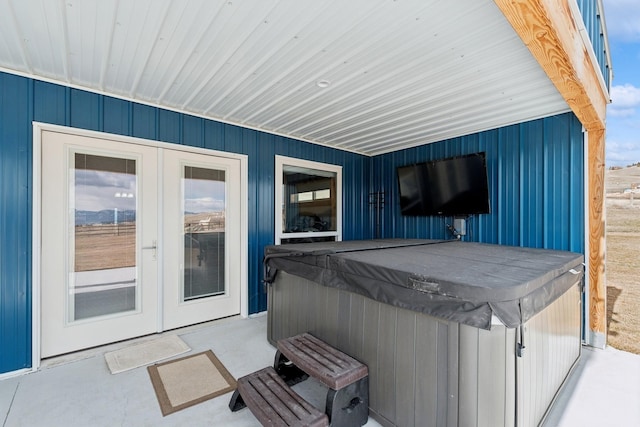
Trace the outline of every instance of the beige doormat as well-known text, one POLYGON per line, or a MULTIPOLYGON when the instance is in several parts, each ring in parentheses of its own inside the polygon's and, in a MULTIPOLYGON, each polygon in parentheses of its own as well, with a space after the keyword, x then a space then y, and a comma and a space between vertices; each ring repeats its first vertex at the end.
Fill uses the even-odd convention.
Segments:
POLYGON ((154 340, 142 343, 111 352, 105 354, 105 359, 112 374, 118 373, 157 362, 190 351, 190 349, 185 342, 180 339, 177 335, 169 335, 154 340))
POLYGON ((203 352, 147 367, 163 416, 167 415, 232 391, 236 389, 236 381, 210 349, 203 352))

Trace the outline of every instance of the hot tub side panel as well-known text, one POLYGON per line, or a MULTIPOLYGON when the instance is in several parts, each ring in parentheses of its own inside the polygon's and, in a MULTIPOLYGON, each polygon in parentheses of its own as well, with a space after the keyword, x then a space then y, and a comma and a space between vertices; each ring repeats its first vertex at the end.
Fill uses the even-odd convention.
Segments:
POLYGON ((417 312, 381 303, 354 293, 323 286, 280 270, 275 282, 269 287, 268 304, 268 339, 272 342, 304 332, 310 332, 368 365, 370 376, 370 409, 374 418, 385 425, 412 426, 515 426, 533 426, 538 425, 580 354, 580 285, 576 285, 524 325, 525 349, 523 357, 516 357, 517 330, 494 324, 489 331, 439 319, 417 312))
POLYGON ((268 340, 272 342, 307 331, 365 363, 369 367, 370 407, 371 415, 383 425, 416 426, 457 426, 458 408, 457 393, 458 383, 458 324, 447 322, 416 312, 384 304, 357 294, 319 285, 311 281, 279 271, 276 281, 269 287, 268 304, 268 340))
POLYGON ((524 328, 525 346, 524 357, 517 358, 518 396, 518 425, 527 426, 537 426, 544 418, 557 394, 581 355, 581 284, 579 281, 561 297, 527 322, 524 328))
POLYGON ((515 386, 515 330, 501 325, 494 325, 490 331, 460 324, 459 336, 459 369, 458 373, 459 383, 459 426, 515 426, 515 407, 516 403, 515 386))
POLYGON ((490 331, 460 324, 459 367, 459 415, 460 425, 482 426, 537 426, 542 421, 567 377, 580 356, 581 348, 580 316, 581 310, 581 287, 579 281, 559 298, 524 324, 524 350, 521 357, 516 357, 516 344, 520 341, 519 330, 493 324, 490 331))

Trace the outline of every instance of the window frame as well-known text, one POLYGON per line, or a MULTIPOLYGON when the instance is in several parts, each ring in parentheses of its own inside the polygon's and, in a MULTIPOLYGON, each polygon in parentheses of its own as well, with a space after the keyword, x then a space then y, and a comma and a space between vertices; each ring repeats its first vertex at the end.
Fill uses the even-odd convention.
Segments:
POLYGON ((274 217, 275 221, 275 233, 274 240, 275 244, 281 244, 282 239, 307 239, 311 237, 334 237, 336 242, 342 240, 342 166, 277 155, 275 157, 275 213, 274 217), (283 182, 283 173, 285 166, 289 166, 305 168, 336 174, 336 231, 326 231, 285 233, 282 226, 284 205, 283 182))

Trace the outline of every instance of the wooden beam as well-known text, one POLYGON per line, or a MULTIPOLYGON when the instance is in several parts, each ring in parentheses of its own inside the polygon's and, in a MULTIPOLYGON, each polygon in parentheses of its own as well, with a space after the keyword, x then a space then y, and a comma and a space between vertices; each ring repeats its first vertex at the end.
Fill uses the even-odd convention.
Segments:
POLYGON ((497 5, 588 132, 588 161, 587 168, 589 211, 589 251, 587 255, 589 262, 589 300, 587 304, 589 312, 589 330, 587 340, 591 345, 602 347, 606 344, 606 286, 604 269, 605 261, 604 190, 604 160, 606 107, 609 97, 600 83, 598 64, 593 61, 578 30, 583 26, 574 20, 568 0, 493 0, 497 5))

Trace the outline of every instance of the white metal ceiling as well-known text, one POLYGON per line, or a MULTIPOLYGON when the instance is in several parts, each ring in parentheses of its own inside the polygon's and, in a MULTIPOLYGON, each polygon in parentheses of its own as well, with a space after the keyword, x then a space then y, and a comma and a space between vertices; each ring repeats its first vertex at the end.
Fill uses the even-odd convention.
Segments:
POLYGON ((266 131, 370 155, 374 155, 564 112, 570 109, 492 1, 483 0, 143 0, 0 0, 0 68, 8 71, 266 131), (321 80, 329 86, 318 87, 321 80))

